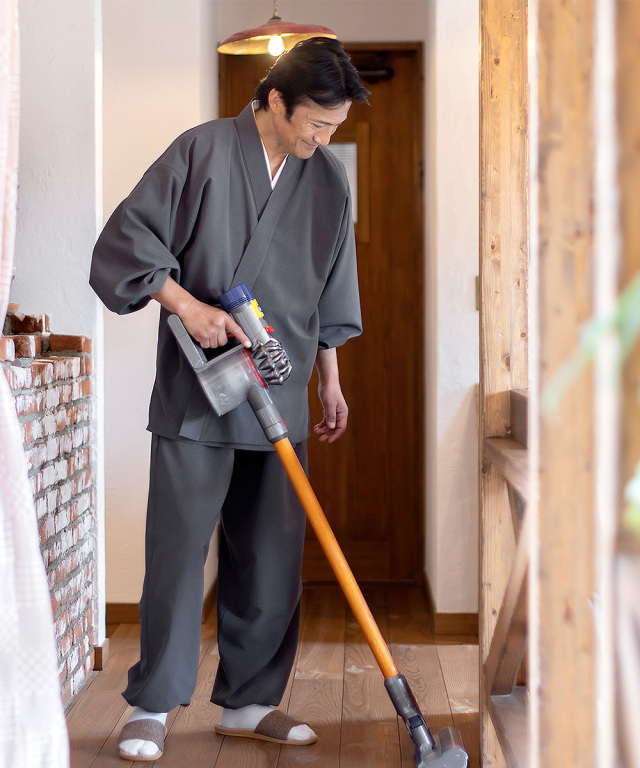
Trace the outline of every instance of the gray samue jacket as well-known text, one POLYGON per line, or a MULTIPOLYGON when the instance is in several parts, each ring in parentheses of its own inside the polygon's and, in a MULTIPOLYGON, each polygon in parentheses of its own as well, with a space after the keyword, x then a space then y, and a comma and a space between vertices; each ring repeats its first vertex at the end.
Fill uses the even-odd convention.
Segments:
MULTIPOLYGON (((93 253, 90 284, 109 309, 122 315, 143 308, 170 276, 198 299, 212 305, 233 283, 235 271, 272 193, 288 196, 271 238, 262 238, 260 244, 267 252, 253 284, 253 291, 268 320, 293 362, 293 373, 284 385, 269 389, 286 422, 293 444, 309 437, 308 386, 318 348, 333 348, 362 333, 350 193, 344 168, 325 147, 319 147, 308 161, 289 157, 273 193, 251 104, 236 118, 211 121, 182 134, 150 168, 132 192, 113 213, 98 240, 93 253)), ((162 308, 159 325, 156 378, 151 398, 148 430, 166 437, 196 440, 215 445, 254 449, 271 448, 247 403, 219 418, 213 411, 167 325, 168 312, 162 308)))

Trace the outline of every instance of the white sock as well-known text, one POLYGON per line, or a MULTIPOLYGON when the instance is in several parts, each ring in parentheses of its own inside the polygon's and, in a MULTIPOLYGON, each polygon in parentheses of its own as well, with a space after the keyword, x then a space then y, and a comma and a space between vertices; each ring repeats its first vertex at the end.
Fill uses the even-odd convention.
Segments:
MULTIPOLYGON (((222 708, 221 725, 226 728, 254 730, 262 719, 274 709, 270 707, 262 705, 255 704, 236 709, 230 709, 222 708)), ((316 735, 305 723, 292 728, 289 732, 288 739, 299 741, 304 741, 316 735)))
MULTIPOLYGON (((156 744, 150 741, 134 739, 129 739, 122 742, 119 746, 120 750, 132 756, 139 756, 150 757, 154 755, 158 752, 158 748, 156 744)), ((149 712, 139 707, 135 707, 128 721, 129 722, 144 719, 154 719, 166 725, 168 713, 163 713, 149 712)))

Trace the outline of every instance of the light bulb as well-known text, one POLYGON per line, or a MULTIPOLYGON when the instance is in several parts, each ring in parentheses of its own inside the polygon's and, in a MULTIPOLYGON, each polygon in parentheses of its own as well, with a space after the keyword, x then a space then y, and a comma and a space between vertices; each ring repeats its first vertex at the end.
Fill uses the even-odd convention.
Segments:
POLYGON ((284 52, 285 48, 284 42, 283 38, 279 35, 272 35, 269 40, 268 46, 268 50, 271 55, 275 57, 280 55, 284 52))

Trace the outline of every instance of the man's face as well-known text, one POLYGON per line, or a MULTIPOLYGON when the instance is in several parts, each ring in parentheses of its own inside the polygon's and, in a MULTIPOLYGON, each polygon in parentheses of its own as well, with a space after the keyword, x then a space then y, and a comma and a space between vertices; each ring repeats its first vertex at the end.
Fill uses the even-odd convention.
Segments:
POLYGON ((281 100, 277 100, 275 109, 271 107, 274 112, 274 127, 281 146, 288 153, 295 157, 302 159, 307 159, 311 157, 318 145, 328 145, 332 136, 340 125, 346 120, 352 101, 348 101, 338 106, 329 108, 322 107, 310 100, 305 101, 295 107, 291 118, 287 119, 284 104, 281 100))

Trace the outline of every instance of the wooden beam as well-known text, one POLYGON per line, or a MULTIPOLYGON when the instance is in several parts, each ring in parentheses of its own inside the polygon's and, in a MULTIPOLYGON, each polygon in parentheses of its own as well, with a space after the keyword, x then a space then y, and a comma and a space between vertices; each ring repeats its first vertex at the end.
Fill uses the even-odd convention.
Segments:
POLYGON ((482 436, 506 436, 510 423, 509 390, 527 388, 527 312, 526 293, 527 233, 527 16, 525 0, 487 0, 480 5, 481 60, 480 71, 480 345, 480 415, 482 436))
MULTIPOLYGON (((510 504, 515 537, 517 546, 519 545, 519 541, 528 505, 522 495, 515 491, 512 485, 508 485, 510 504)), ((529 671, 528 647, 525 647, 523 658, 516 679, 516 685, 522 685, 527 686, 529 683, 529 671)), ((525 646, 527 645, 529 630, 528 603, 529 599, 527 594, 527 605, 524 618, 526 620, 525 635, 525 646)), ((532 540, 528 546, 533 546, 532 540)))
POLYGON ((526 688, 518 685, 509 696, 495 696, 491 698, 490 703, 493 718, 496 725, 496 730, 505 758, 505 762, 508 768, 526 768, 529 764, 529 748, 530 732, 529 721, 530 705, 529 694, 526 688))
MULTIPOLYGON (((526 295, 527 231, 527 0, 484 0, 480 5, 480 333, 479 452, 481 459, 479 545, 480 549, 479 640, 481 665, 486 661, 507 582, 515 545, 507 484, 502 474, 489 462, 484 461, 485 437, 506 437, 509 429, 509 390, 527 387, 527 312, 526 295)), ((484 768, 503 768, 505 761, 490 717, 490 704, 482 674, 480 688, 481 762, 484 768)))
MULTIPOLYGON (((638 203, 640 199, 640 104, 637 99, 640 86, 640 3, 617 0, 618 75, 617 92, 619 151, 620 232, 621 240, 621 251, 620 290, 624 289, 640 272, 640 218, 638 214, 638 203)), ((622 378, 622 405, 621 488, 625 485, 633 475, 640 459, 640 400, 638 389, 640 378, 640 340, 638 340, 624 366, 622 378)), ((625 549, 640 552, 640 538, 627 528, 624 532, 625 549)))
POLYGON ((519 539, 526 508, 526 501, 522 494, 518 493, 511 484, 508 488, 515 537, 517 543, 519 539))
POLYGON ((640 624, 640 607, 637 597, 637 588, 640 578, 640 558, 635 554, 619 553, 615 569, 617 613, 615 626, 617 659, 616 669, 617 731, 617 746, 621 760, 619 764, 628 768, 637 767, 640 753, 640 735, 638 727, 638 712, 640 708, 640 690, 638 683, 640 676, 640 635, 638 631, 640 624))
MULTIPOLYGON (((594 555, 593 388, 590 371, 585 371, 562 396, 558 413, 540 412, 538 419, 539 444, 531 446, 539 454, 538 551, 536 602, 530 608, 538 623, 532 636, 538 640, 530 655, 536 659, 538 679, 532 704, 538 711, 535 750, 540 766, 594 766, 596 732, 594 666, 594 555)), ((537 26, 532 37, 536 40, 539 69, 537 92, 539 123, 536 176, 538 207, 536 240, 538 244, 538 379, 542 390, 575 349, 583 326, 592 314, 593 255, 594 159, 593 58, 595 21, 593 0, 538 0, 537 26)))
MULTIPOLYGON (((637 211, 640 194, 640 104, 637 97, 640 87, 640 3, 617 0, 617 67, 617 115, 619 164, 618 168, 620 241, 620 288, 624 289, 640 271, 640 218, 637 211)), ((637 629, 640 624, 640 611, 637 598, 637 585, 640 578, 640 534, 631 526, 622 524, 620 528, 619 553, 615 570, 617 611, 616 628, 616 677, 618 746, 624 766, 637 765, 640 748, 640 733, 636 724, 640 699, 637 682, 640 671, 640 640, 637 629)), ((640 404, 638 392, 640 377, 640 344, 636 343, 623 367, 622 378, 620 469, 620 488, 627 484, 640 460, 640 404)))
MULTIPOLYGON (((500 607, 509 578, 515 546, 507 482, 502 475, 492 464, 487 464, 482 473, 482 490, 484 495, 481 501, 481 533, 479 645, 481 672, 488 657, 500 607)), ((497 768, 506 765, 491 719, 489 704, 489 689, 484 674, 480 674, 480 712, 482 765, 497 768)))
POLYGON ((528 494, 528 481, 529 477, 528 452, 524 446, 509 437, 499 438, 485 438, 484 447, 484 455, 485 461, 492 463, 521 496, 526 501, 528 494))
POLYGON ((514 686, 526 648, 527 640, 527 599, 532 520, 531 515, 525 515, 524 523, 519 541, 513 566, 496 625, 485 667, 486 688, 491 696, 510 694, 514 686))

